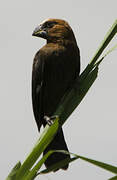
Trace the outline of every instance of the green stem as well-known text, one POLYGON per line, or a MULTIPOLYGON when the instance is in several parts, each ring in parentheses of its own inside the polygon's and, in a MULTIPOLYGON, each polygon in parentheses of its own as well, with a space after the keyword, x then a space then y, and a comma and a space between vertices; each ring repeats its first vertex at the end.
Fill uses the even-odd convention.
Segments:
POLYGON ((56 133, 59 126, 58 120, 59 120, 57 117, 52 126, 45 125, 47 126, 45 127, 43 132, 36 144, 33 149, 24 162, 21 167, 17 174, 17 178, 15 179, 20 180, 21 180, 22 177, 26 175, 24 174, 28 174, 27 173, 34 164, 44 150, 47 146, 52 140, 54 136, 55 132, 56 133))
POLYGON ((117 20, 115 20, 115 21, 111 28, 110 29, 107 33, 104 39, 101 44, 97 50, 95 54, 88 65, 87 66, 81 75, 81 81, 84 79, 91 70, 93 67, 93 66, 96 62, 104 50, 112 39, 117 32, 117 20))
POLYGON ((34 179, 34 178, 37 174, 37 173, 43 164, 46 160, 54 151, 48 151, 50 152, 46 153, 43 157, 35 166, 29 173, 25 179, 26 180, 30 180, 34 179))

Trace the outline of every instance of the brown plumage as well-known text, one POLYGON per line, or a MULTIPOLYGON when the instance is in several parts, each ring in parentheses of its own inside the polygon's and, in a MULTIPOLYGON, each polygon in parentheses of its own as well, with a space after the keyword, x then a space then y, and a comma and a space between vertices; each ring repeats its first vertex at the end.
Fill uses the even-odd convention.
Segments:
MULTIPOLYGON (((41 37, 47 40, 47 44, 44 46, 36 53, 33 64, 32 81, 32 95, 33 109, 36 122, 39 130, 42 125, 45 126, 47 122, 44 120, 44 116, 52 116, 56 109, 61 99, 67 90, 67 89, 71 87, 72 83, 76 78, 79 74, 80 70, 80 58, 79 51, 74 34, 71 28, 67 22, 63 20, 57 19, 48 19, 35 29, 33 33, 33 36, 41 37)), ((68 150, 64 137, 63 132, 61 128, 52 141, 45 150, 44 154, 50 150, 54 149, 59 150, 68 150)), ((46 167, 49 167, 55 163, 65 159, 70 157, 69 156, 61 153, 54 153, 47 159, 45 163, 46 167)), ((69 165, 65 165, 62 169, 67 169, 69 165)))

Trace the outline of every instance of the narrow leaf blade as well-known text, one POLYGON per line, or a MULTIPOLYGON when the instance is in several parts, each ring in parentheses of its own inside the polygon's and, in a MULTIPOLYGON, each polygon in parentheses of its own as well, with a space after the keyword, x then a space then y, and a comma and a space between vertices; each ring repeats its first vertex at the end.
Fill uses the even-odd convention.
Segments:
POLYGON ((15 180, 16 175, 18 171, 21 166, 21 162, 18 162, 13 168, 6 179, 7 180, 15 180))

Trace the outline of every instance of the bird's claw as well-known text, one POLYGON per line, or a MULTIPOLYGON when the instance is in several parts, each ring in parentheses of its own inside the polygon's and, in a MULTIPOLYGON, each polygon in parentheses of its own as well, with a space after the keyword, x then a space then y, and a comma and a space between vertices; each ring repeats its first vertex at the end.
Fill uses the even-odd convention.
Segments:
POLYGON ((44 118, 48 125, 51 126, 56 118, 59 118, 57 117, 59 116, 55 115, 50 117, 48 116, 44 116, 44 118))

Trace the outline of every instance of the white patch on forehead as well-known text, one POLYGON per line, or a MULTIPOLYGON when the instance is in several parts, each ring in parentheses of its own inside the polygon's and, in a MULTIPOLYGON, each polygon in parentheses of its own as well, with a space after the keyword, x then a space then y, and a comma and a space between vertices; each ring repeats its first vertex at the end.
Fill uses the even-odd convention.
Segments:
POLYGON ((47 19, 43 21, 41 21, 43 22, 39 24, 43 24, 47 21, 51 20, 52 19, 47 19))

